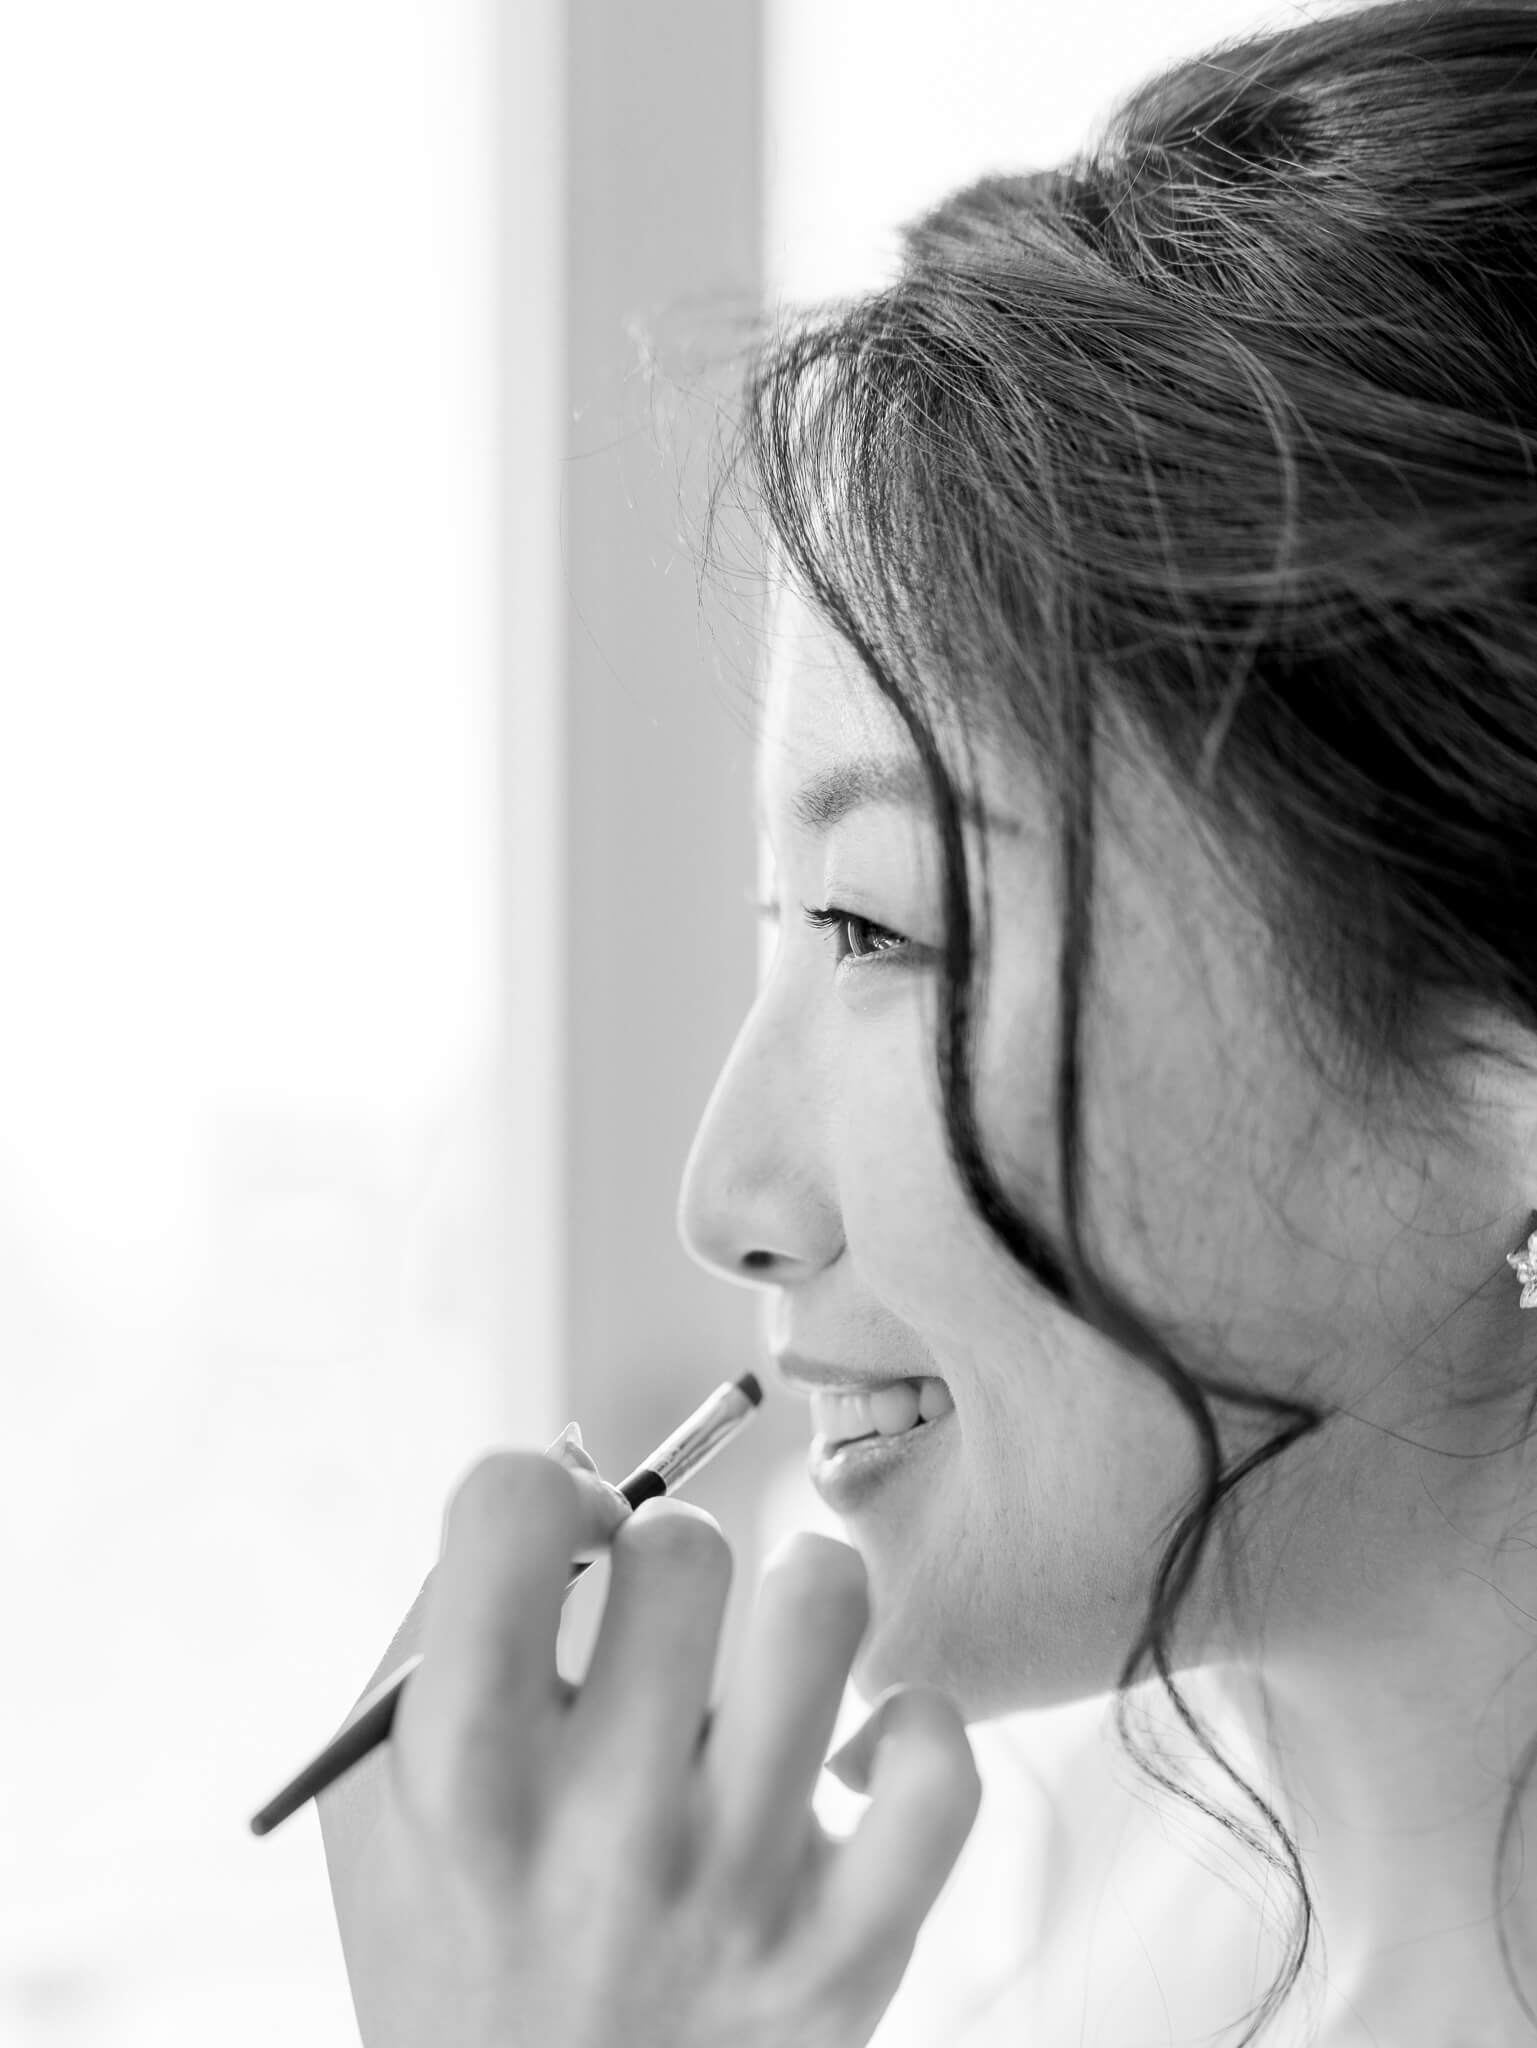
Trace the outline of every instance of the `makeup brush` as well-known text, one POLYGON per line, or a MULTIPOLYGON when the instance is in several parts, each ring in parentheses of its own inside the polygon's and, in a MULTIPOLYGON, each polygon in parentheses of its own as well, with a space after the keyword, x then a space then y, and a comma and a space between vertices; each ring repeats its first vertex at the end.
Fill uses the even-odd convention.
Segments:
MULTIPOLYGON (((754 1374, 748 1372, 735 1381, 723 1383, 618 1486, 632 1510, 648 1499, 673 1492, 696 1473, 743 1428, 762 1400, 762 1389, 754 1374)), ((260 1837, 270 1832, 388 1737, 402 1689, 422 1658, 417 1653, 362 1699, 341 1731, 250 1820, 251 1831, 260 1837)), ((567 1595, 590 1565, 591 1560, 576 1565, 566 1587, 567 1595)))

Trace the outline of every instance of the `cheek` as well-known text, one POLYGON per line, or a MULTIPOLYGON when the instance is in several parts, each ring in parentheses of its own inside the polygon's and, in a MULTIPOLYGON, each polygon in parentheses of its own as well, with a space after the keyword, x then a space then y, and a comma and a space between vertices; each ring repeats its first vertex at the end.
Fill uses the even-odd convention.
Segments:
MULTIPOLYGON (((976 1214, 948 1151, 943 1107, 934 1056, 937 998, 928 986, 848 1032, 836 1100, 836 1179, 844 1232, 862 1284, 886 1311, 911 1327, 939 1358, 963 1355, 985 1331, 1040 1300, 1038 1291, 976 1214)), ((975 1090, 990 1160, 1005 1171, 1005 1187, 1015 1192, 1008 1151, 994 1149, 990 1084, 985 1077, 975 1090)), ((1011 1088, 1015 1102, 1032 1100, 1034 1083, 1027 1079, 1011 1088)), ((1024 1199, 1039 1210, 1039 1186, 1024 1199)))
MULTIPOLYGON (((853 1531, 869 1570, 873 1617, 853 1678, 866 1698, 896 1683, 931 1683, 948 1690, 973 1720, 1110 1692, 1142 1624, 1168 1531, 1197 1474, 1190 1433, 1155 1384, 1139 1386, 1087 1354, 1066 1360, 1038 1332, 1032 1346, 1023 1333, 1010 1350, 966 1359, 955 1379, 961 1424, 953 1455, 928 1496, 888 1519, 872 1514, 853 1531)), ((1197 1633, 1180 1644, 1183 1653, 1199 1640, 1204 1602, 1200 1589, 1186 1610, 1197 1633)))
MULTIPOLYGON (((948 1173, 944 1161, 941 1122, 930 1065, 932 1056, 917 1002, 900 1001, 896 993, 869 997, 842 1022, 841 1064, 833 1097, 836 1188, 849 1245, 869 1247, 876 1257, 899 1242, 921 1239, 931 1225, 948 1173)), ((866 1269, 866 1284, 876 1288, 875 1276, 866 1269)))
MULTIPOLYGON (((862 1291, 911 1331, 953 1389, 959 1423, 953 1452, 921 1501, 907 1501, 900 1515, 872 1511, 851 1529, 869 1569, 873 1617, 853 1678, 866 1699, 897 1682, 928 1682, 947 1688, 973 1719, 1108 1692, 1141 1623, 1162 1541, 1198 1470, 1189 1426, 1155 1376, 1061 1313, 972 1212, 947 1151, 929 1024, 916 1004, 851 1032, 838 1094, 837 1172, 845 1235, 862 1291)), ((1043 1168, 1054 1156, 1049 1043, 1017 1029, 977 1088, 979 1115, 1006 1189, 1053 1228, 1057 1217, 1043 1168)))
MULTIPOLYGON (((873 1618, 854 1680, 868 1698, 896 1682, 928 1682, 950 1690, 973 1719, 1109 1692, 1143 1621, 1158 1560, 1200 1474, 1195 1439, 1181 1411, 1157 1377, 1034 1292, 1008 1292, 1008 1271, 951 1217, 948 1238, 932 1245, 905 1238, 907 1263, 882 1274, 902 1314, 952 1387, 957 1425, 950 1451, 923 1491, 865 1515, 852 1529, 869 1569, 873 1618)), ((1199 1633, 1202 1600, 1186 1609, 1199 1633)))

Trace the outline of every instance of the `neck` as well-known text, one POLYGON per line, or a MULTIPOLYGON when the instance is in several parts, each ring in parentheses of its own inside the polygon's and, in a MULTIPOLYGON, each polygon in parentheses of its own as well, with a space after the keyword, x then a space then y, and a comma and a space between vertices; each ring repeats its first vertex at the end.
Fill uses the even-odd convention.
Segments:
POLYGON ((1264 1661, 1262 1680, 1232 1664, 1210 1669, 1215 1692, 1233 1712, 1264 1776, 1251 1779, 1288 1826, 1299 1851, 1318 1922, 1307 1976, 1322 1980, 1323 2043, 1391 2042, 1394 2048, 1444 2048, 1461 2040, 1495 2048, 1537 2042, 1537 2021, 1524 2008, 1500 1951, 1502 1923, 1516 1982, 1537 2011, 1537 1878, 1522 1884, 1522 1821, 1533 1811, 1523 1786, 1499 1878, 1500 1916, 1494 1909, 1500 1827, 1537 1730, 1537 1659, 1532 1658, 1531 1584, 1514 1610, 1485 1553, 1483 1572, 1453 1568, 1403 1605, 1374 1597, 1371 1632, 1359 1626, 1311 1649, 1264 1661))

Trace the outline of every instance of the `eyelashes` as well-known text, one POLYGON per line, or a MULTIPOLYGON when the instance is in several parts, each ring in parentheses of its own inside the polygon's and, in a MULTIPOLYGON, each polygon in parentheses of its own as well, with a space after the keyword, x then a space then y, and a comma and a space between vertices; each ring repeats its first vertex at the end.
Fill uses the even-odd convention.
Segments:
POLYGON ((835 906, 820 909, 806 908, 803 913, 806 922, 814 928, 848 934, 851 940, 854 933, 866 934, 867 944, 860 945, 848 944, 847 950, 837 955, 837 965, 841 967, 846 961, 856 964, 906 949, 909 943, 904 937, 873 921, 835 906))
MULTIPOLYGON (((911 943, 905 936, 881 924, 835 905, 819 908, 806 907, 803 911, 804 920, 815 929, 832 932, 843 939, 843 947, 836 955, 835 967, 840 968, 846 963, 853 966, 911 951, 911 943)), ((750 900, 759 916, 777 921, 780 915, 780 905, 773 901, 750 900)))

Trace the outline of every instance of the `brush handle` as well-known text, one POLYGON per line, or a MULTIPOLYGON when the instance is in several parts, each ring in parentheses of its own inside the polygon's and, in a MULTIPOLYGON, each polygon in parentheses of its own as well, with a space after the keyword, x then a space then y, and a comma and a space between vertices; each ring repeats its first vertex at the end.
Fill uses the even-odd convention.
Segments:
POLYGON ((418 1653, 372 1692, 334 1739, 250 1820, 252 1834, 265 1835, 327 1787, 388 1737, 399 1698, 410 1676, 422 1660, 418 1653))

